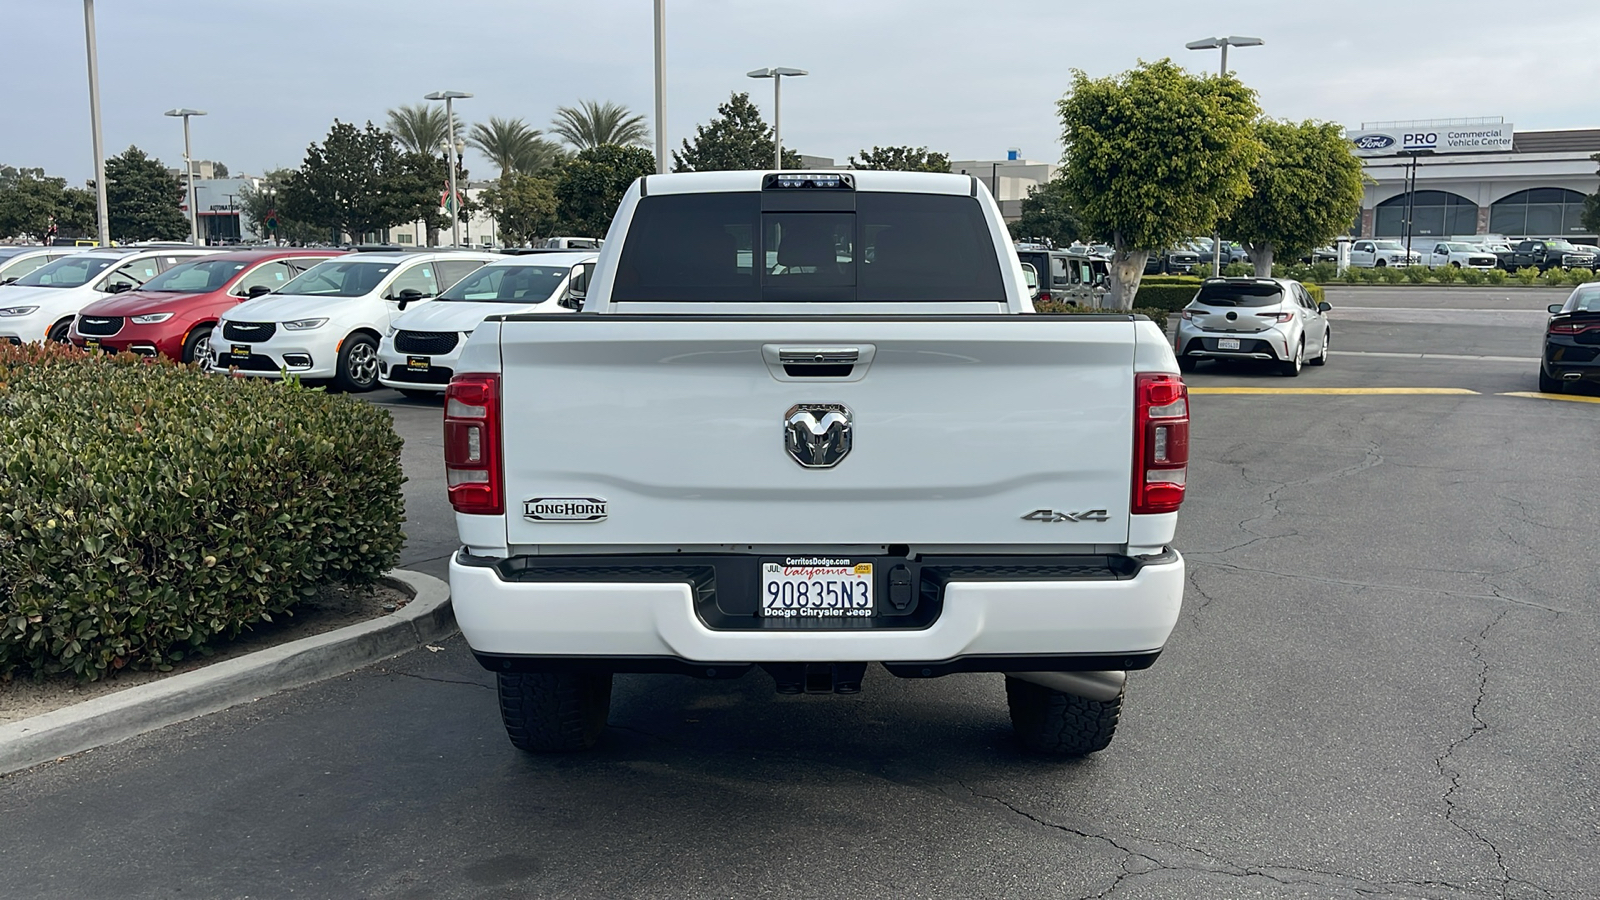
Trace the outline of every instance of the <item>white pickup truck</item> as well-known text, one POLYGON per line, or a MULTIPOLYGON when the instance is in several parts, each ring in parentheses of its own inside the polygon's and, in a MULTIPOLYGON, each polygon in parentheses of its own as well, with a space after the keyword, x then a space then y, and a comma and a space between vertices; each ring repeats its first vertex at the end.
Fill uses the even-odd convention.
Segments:
POLYGON ((904 679, 1004 672, 1014 731, 1028 750, 1077 756, 1106 747, 1118 721, 1127 673, 1153 664, 1178 619, 1185 582, 1183 558, 1169 546, 1185 488, 1188 447, 1187 393, 1166 336, 1147 319, 1129 314, 1033 316, 1024 277, 996 204, 978 179, 957 175, 866 171, 849 173, 733 172, 649 176, 636 181, 621 203, 578 314, 493 316, 472 333, 448 390, 444 424, 447 479, 462 546, 449 565, 455 617, 478 662, 498 675, 501 712, 513 745, 538 752, 590 748, 606 726, 613 673, 677 673, 706 679, 737 678, 759 665, 783 693, 856 693, 871 662, 904 679))

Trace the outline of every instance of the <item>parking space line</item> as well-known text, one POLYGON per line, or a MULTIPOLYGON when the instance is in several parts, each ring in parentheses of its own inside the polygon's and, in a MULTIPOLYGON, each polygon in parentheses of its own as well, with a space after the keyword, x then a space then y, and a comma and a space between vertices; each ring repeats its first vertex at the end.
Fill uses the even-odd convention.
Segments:
POLYGON ((1308 388, 1286 387, 1199 387, 1190 385, 1189 394, 1248 395, 1476 395, 1480 392, 1458 388, 1404 387, 1350 387, 1346 388, 1332 387, 1308 388))
POLYGON ((1415 353, 1337 350, 1330 349, 1329 353, 1333 356, 1359 356, 1414 359, 1432 359, 1466 361, 1489 361, 1531 363, 1540 362, 1540 356, 1522 357, 1484 355, 1470 355, 1427 353, 1415 353))
MULTIPOLYGON (((1532 392, 1505 392, 1498 395, 1505 396, 1559 401, 1600 404, 1600 397, 1532 392)), ((1190 393, 1194 392, 1191 387, 1190 393)))

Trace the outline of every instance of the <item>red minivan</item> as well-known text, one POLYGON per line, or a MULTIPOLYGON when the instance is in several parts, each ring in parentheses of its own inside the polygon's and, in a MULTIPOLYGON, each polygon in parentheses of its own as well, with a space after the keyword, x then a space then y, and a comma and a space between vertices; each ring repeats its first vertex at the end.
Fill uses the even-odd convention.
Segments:
POLYGON ((240 251, 207 256, 166 270, 134 291, 124 292, 88 305, 78 314, 70 337, 78 347, 158 355, 208 366, 212 358, 209 352, 209 335, 222 313, 246 299, 278 289, 310 267, 345 252, 337 249, 279 248, 240 251))

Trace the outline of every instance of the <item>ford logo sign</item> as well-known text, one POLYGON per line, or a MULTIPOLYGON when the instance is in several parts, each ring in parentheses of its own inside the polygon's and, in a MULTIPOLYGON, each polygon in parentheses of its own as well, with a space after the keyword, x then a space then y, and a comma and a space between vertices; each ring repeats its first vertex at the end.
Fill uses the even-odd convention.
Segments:
POLYGON ((1378 134, 1362 135, 1353 142, 1359 150, 1378 150, 1388 148, 1396 143, 1395 139, 1387 135, 1378 134))

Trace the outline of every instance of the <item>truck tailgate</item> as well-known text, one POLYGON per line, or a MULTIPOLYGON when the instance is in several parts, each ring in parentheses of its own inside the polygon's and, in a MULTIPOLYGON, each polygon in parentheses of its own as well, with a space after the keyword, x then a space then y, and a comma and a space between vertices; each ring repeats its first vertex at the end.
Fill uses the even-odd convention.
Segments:
POLYGON ((1129 532, 1135 326, 1128 318, 1019 316, 776 318, 772 317, 572 316, 507 319, 500 330, 507 538, 513 545, 960 545, 1123 544, 1129 532), (1028 515, 1042 509, 1071 517, 1028 515), (816 353, 827 367, 810 368, 816 353), (841 448, 848 418, 848 453, 841 448))

